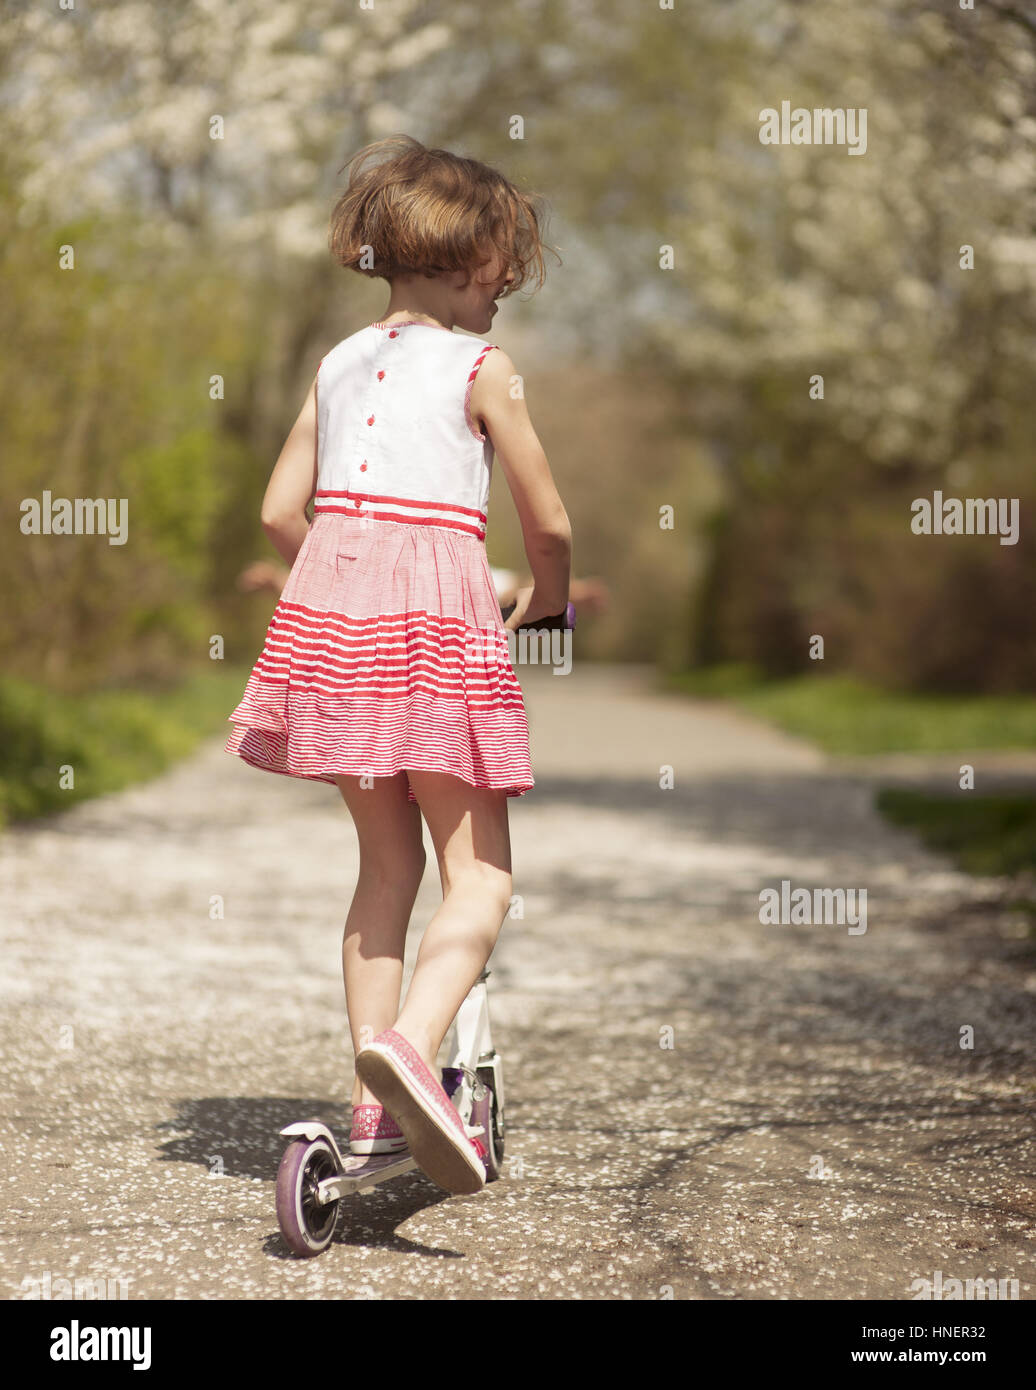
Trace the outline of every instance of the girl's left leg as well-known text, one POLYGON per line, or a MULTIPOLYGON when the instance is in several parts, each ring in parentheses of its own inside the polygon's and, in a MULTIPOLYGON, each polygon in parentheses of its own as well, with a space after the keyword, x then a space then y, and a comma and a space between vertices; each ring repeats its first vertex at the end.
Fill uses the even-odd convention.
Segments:
MULTIPOLYGON (((374 785, 362 788, 358 777, 337 776, 335 780, 356 826, 360 852, 360 866, 357 884, 347 918, 343 940, 343 969, 348 1017, 354 1054, 381 1032, 392 1027, 399 1012, 406 933, 426 863, 420 808, 407 800, 408 781, 406 773, 372 779, 374 785)), ((354 1077, 352 1104, 378 1104, 377 1098, 354 1077)))

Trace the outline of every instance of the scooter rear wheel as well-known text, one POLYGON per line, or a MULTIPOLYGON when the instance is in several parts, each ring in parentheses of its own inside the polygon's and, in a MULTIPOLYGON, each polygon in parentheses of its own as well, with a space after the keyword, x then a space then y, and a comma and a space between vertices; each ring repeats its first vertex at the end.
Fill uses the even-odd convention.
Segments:
POLYGON ((278 1172, 276 1188, 276 1210, 281 1233, 292 1252, 307 1259, 321 1253, 332 1240, 339 1212, 340 1198, 321 1206, 317 1199, 317 1189, 320 1182, 340 1173, 334 1152, 323 1138, 313 1140, 297 1139, 290 1143, 283 1154, 278 1172))

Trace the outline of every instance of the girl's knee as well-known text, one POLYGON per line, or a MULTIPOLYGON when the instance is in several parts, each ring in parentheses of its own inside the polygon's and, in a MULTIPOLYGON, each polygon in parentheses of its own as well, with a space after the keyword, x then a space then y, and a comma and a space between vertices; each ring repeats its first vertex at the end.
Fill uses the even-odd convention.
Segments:
POLYGON ((403 893, 416 893, 423 877, 426 865, 426 853, 422 843, 418 842, 404 848, 379 847, 376 851, 361 848, 360 859, 360 873, 387 886, 396 888, 403 893))
POLYGON ((460 869, 454 868, 450 875, 450 891, 460 888, 465 892, 475 893, 498 909, 501 920, 510 907, 512 892, 512 877, 509 871, 477 860, 460 869))
POLYGON ((424 874, 427 858, 424 846, 420 840, 408 847, 405 855, 399 859, 400 872, 414 882, 419 884, 424 874))

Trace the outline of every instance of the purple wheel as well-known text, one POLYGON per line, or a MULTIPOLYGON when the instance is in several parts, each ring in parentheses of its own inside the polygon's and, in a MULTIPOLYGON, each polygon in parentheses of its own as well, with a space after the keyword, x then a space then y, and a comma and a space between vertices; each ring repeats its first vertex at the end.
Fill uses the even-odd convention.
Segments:
POLYGON ((307 1259, 321 1253, 331 1241, 338 1217, 340 1198, 325 1204, 318 1203, 317 1192, 319 1182, 338 1175, 339 1169, 334 1153, 324 1139, 312 1140, 298 1139, 290 1143, 282 1157, 276 1182, 276 1210, 281 1233, 292 1252, 307 1259))

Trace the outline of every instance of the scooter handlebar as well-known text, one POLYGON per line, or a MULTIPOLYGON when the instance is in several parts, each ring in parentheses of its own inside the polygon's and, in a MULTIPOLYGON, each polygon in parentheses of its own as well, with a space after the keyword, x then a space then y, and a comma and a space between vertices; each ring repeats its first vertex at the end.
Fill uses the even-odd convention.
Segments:
MULTIPOLYGON (((552 616, 540 619, 530 623, 523 623, 519 625, 517 630, 567 630, 574 629, 576 625, 576 611, 574 603, 569 600, 564 611, 552 616)), ((505 607, 501 607, 502 619, 506 622, 517 605, 513 602, 505 607)))

